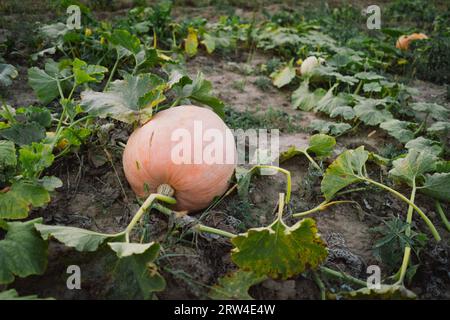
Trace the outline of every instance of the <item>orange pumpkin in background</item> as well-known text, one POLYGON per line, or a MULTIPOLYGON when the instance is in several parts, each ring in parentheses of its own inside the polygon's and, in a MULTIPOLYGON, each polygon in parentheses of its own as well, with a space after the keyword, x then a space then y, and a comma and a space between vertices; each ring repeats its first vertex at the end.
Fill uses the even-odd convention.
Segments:
POLYGON ((173 191, 177 202, 174 209, 192 212, 202 209, 208 206, 216 196, 221 196, 227 189, 236 166, 237 154, 236 147, 233 135, 221 118, 214 112, 205 108, 189 105, 185 105, 172 108, 159 112, 147 123, 133 132, 128 141, 123 156, 123 165, 126 177, 136 195, 140 197, 145 197, 157 191, 161 193, 163 189, 173 191), (209 160, 195 161, 194 153, 199 156, 196 150, 208 155, 211 149, 207 149, 210 142, 203 141, 212 141, 211 132, 221 135, 223 139, 222 147, 216 150, 221 156, 224 161, 220 163, 213 163, 209 160), (190 134, 191 138, 188 144, 182 144, 187 148, 180 153, 181 139, 177 139, 182 133, 190 134), (189 160, 182 163, 177 158, 180 154, 189 160))
POLYGON ((403 35, 399 37, 396 43, 396 48, 400 49, 405 51, 409 49, 409 45, 411 41, 426 39, 428 39, 428 36, 422 33, 412 33, 414 34, 407 35, 403 35))

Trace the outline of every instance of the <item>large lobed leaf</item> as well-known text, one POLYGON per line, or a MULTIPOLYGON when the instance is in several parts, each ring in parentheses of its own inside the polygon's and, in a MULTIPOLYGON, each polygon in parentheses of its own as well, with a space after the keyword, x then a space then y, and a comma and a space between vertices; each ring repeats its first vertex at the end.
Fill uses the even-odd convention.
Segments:
POLYGON ((414 139, 414 132, 408 128, 413 124, 410 122, 393 119, 391 120, 387 121, 380 124, 380 127, 388 132, 388 134, 395 138, 400 142, 402 143, 406 143, 409 141, 414 139))
POLYGON ((32 144, 34 142, 38 142, 45 138, 46 134, 45 128, 40 125, 39 123, 35 122, 28 123, 14 123, 11 127, 4 129, 0 130, 0 136, 6 139, 11 141, 20 146, 32 144))
POLYGON ((283 162, 293 157, 303 153, 307 153, 311 152, 315 154, 318 158, 325 158, 331 155, 335 145, 336 141, 334 137, 324 134, 316 134, 311 137, 308 145, 301 149, 296 148, 295 146, 291 146, 288 150, 280 154, 280 161, 283 162))
POLYGON ((133 54, 135 55, 139 53, 141 43, 139 39, 136 35, 132 34, 128 31, 123 29, 116 29, 112 34, 107 37, 110 42, 116 49, 119 53, 119 55, 128 55, 133 54))
MULTIPOLYGON (((50 190, 45 187, 54 187, 54 185, 49 186, 44 184, 43 181, 35 181, 22 180, 14 182, 8 191, 0 193, 0 219, 22 219, 27 217, 32 206, 33 207, 42 207, 50 201, 50 196, 49 192, 50 190)), ((58 183, 56 187, 61 186, 58 183)))
POLYGON ((362 99, 360 98, 358 103, 354 106, 355 115, 360 118, 365 124, 370 125, 377 125, 383 122, 393 119, 392 114, 387 110, 385 108, 386 101, 382 99, 362 99))
POLYGON ((81 104, 85 109, 85 111, 96 116, 103 117, 110 117, 127 123, 144 122, 151 118, 153 109, 153 99, 150 100, 149 92, 158 91, 158 86, 162 84, 162 79, 152 74, 141 74, 137 76, 126 75, 123 80, 117 80, 111 83, 111 84, 106 92, 83 91, 81 95, 81 104))
POLYGON ((421 192, 439 200, 450 202, 450 173, 435 173, 431 175, 425 175, 425 180, 423 185, 420 190, 421 192))
POLYGON ((125 288, 130 287, 134 288, 134 283, 138 287, 142 296, 146 299, 151 298, 153 293, 155 292, 164 290, 166 283, 164 279, 159 273, 156 266, 153 262, 158 256, 160 248, 160 244, 152 242, 144 244, 136 243, 114 242, 109 242, 108 244, 117 255, 118 259, 114 267, 114 275, 116 283, 119 287, 125 288))
POLYGON ((367 160, 368 160, 369 152, 365 150, 363 146, 362 146, 354 150, 347 150, 340 154, 332 164, 327 169, 321 183, 321 190, 324 195, 326 200, 332 199, 337 192, 351 184, 360 181, 363 174, 363 168, 367 160))
POLYGON ((443 152, 443 149, 438 142, 420 136, 420 137, 417 138, 406 143, 405 146, 408 150, 414 149, 422 151, 438 156, 443 152))
POLYGON ((275 278, 280 278, 285 279, 299 274, 309 269, 316 269, 326 258, 328 253, 325 244, 318 234, 314 220, 309 218, 301 220, 291 227, 287 226, 279 217, 274 223, 267 227, 250 229, 245 233, 239 235, 231 239, 234 248, 231 255, 232 261, 242 269, 247 271, 251 271, 258 275, 265 275, 275 278))
POLYGON ((0 284, 5 284, 13 282, 16 276, 22 277, 26 277, 30 275, 43 274, 47 265, 47 242, 41 238, 34 228, 34 224, 42 222, 42 217, 25 222, 8 222, 4 223, 7 232, 5 238, 0 241, 0 284))
POLYGON ((200 103, 208 106, 212 108, 222 119, 225 115, 224 110, 224 103, 219 99, 212 94, 212 86, 211 82, 205 79, 203 73, 199 72, 196 77, 192 82, 185 85, 182 88, 177 90, 178 94, 178 99, 184 99, 193 100, 200 103))
POLYGON ((61 80, 61 78, 67 77, 70 73, 70 71, 64 63, 65 62, 58 63, 52 60, 48 60, 45 65, 44 69, 40 69, 36 67, 28 68, 28 80, 29 84, 32 88, 41 102, 47 104, 59 96, 60 94, 58 86, 58 80, 59 78, 61 89, 64 90, 67 86, 69 80, 61 80))
POLYGON ((435 103, 417 102, 410 105, 410 106, 414 111, 418 112, 422 112, 428 114, 435 119, 438 120, 446 119, 449 116, 450 112, 446 107, 440 105, 435 103))
POLYGON ((319 100, 324 96, 326 92, 324 89, 320 88, 313 92, 309 91, 308 80, 304 80, 301 84, 292 94, 292 103, 293 107, 305 111, 309 111, 313 110, 316 106, 319 100))
POLYGON ((120 238, 118 235, 112 234, 105 234, 92 231, 84 229, 74 227, 62 226, 56 226, 40 224, 36 224, 35 229, 41 234, 42 238, 46 240, 52 237, 63 243, 67 246, 72 247, 81 252, 85 251, 90 252, 96 251, 100 245, 102 245, 105 241, 120 238))
POLYGON ((309 124, 309 128, 313 131, 317 131, 323 134, 329 134, 332 136, 338 136, 346 132, 352 128, 350 124, 342 122, 337 122, 327 121, 319 119, 315 119, 309 124))
POLYGON ((237 270, 237 271, 223 277, 219 278, 218 284, 214 285, 208 295, 211 298, 215 300, 253 300, 253 299, 248 292, 251 287, 267 279, 266 275, 259 276, 254 273, 250 271, 237 270))
POLYGON ((415 149, 411 149, 405 157, 393 161, 393 169, 390 170, 389 174, 397 180, 403 181, 411 186, 415 183, 416 179, 426 173, 434 170, 437 159, 434 155, 427 152, 419 151, 415 149))

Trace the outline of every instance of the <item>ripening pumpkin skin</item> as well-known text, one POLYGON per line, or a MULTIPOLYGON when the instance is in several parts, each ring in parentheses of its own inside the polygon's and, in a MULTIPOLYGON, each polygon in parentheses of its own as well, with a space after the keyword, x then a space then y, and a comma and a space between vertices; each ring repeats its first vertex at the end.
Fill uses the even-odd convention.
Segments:
POLYGON ((408 36, 404 35, 403 35, 399 37, 396 43, 396 48, 400 49, 401 50, 407 50, 409 46, 409 41, 408 36))
POLYGON ((212 111, 208 109, 195 106, 178 106, 159 112, 147 123, 133 132, 128 141, 123 156, 123 165, 126 177, 134 192, 140 197, 146 197, 150 193, 154 193, 161 184, 168 184, 174 189, 177 202, 174 209, 195 212, 208 206, 216 196, 220 196, 228 189, 229 181, 232 176, 236 166, 237 154, 236 147, 233 135, 221 118, 212 111), (223 155, 228 157, 229 161, 224 164, 218 163, 209 164, 204 161, 198 164, 194 164, 194 143, 199 143, 203 151, 210 141, 202 143, 201 139, 194 138, 194 121, 201 121, 203 135, 207 129, 216 129, 226 137, 223 146, 223 155), (177 129, 186 129, 192 136, 191 151, 191 160, 190 164, 182 163, 175 163, 172 158, 172 151, 181 140, 172 139, 172 134, 177 129))
POLYGON ((403 35, 399 37, 396 44, 396 48, 400 49, 405 51, 408 50, 410 42, 412 41, 419 40, 428 39, 428 36, 422 33, 414 33, 410 35, 403 35))

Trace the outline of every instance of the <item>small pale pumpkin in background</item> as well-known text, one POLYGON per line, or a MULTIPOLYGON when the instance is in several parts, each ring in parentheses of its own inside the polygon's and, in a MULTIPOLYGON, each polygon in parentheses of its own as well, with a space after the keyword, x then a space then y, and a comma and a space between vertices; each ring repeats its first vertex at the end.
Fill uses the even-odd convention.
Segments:
POLYGON ((316 67, 326 62, 325 61, 323 58, 318 58, 314 56, 308 56, 301 64, 300 69, 300 73, 301 75, 305 75, 311 73, 315 67, 316 67))
POLYGON ((419 40, 428 39, 428 36, 422 33, 412 33, 414 34, 407 35, 403 35, 399 37, 396 43, 396 48, 400 49, 405 51, 409 49, 410 42, 412 41, 419 40))
POLYGON ((134 192, 140 197, 145 197, 154 192, 169 192, 173 190, 177 203, 173 209, 193 212, 202 209, 208 206, 216 196, 221 196, 227 189, 236 166, 237 154, 236 147, 233 135, 221 118, 211 110, 205 108, 189 105, 170 108, 158 113, 148 122, 133 132, 128 141, 123 156, 123 165, 126 177, 134 192), (211 144, 203 140, 213 141, 208 133, 215 132, 223 137, 222 150, 215 150, 222 154, 223 163, 213 163, 204 159, 195 161, 195 155, 200 157, 208 151, 211 144), (189 152, 185 150, 179 154, 180 140, 176 138, 182 132, 190 134, 189 152), (191 161, 174 161, 174 153, 186 156, 191 161), (200 150, 202 155, 197 154, 200 150), (187 152, 191 154, 182 153, 187 152))

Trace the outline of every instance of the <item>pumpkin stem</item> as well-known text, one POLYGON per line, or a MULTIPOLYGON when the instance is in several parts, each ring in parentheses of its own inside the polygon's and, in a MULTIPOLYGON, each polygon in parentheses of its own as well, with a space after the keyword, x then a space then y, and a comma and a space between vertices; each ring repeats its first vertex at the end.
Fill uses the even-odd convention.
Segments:
POLYGON ((174 195, 175 191, 170 185, 166 184, 162 184, 157 187, 157 193, 160 194, 171 197, 174 195))

